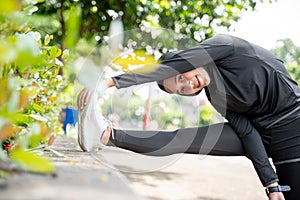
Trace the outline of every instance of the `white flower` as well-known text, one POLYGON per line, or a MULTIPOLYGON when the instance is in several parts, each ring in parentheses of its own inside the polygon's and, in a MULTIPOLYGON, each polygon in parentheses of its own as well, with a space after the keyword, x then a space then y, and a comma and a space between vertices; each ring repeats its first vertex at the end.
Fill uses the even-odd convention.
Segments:
POLYGON ((16 46, 17 50, 23 52, 27 52, 33 55, 34 56, 36 56, 40 54, 40 49, 39 44, 38 42, 41 36, 40 35, 38 32, 30 32, 26 34, 17 34, 16 46))
POLYGON ((39 73, 35 73, 34 76, 35 79, 38 79, 39 77, 39 73))
POLYGON ((63 66, 64 65, 60 60, 56 58, 55 60, 55 64, 59 66, 63 66))

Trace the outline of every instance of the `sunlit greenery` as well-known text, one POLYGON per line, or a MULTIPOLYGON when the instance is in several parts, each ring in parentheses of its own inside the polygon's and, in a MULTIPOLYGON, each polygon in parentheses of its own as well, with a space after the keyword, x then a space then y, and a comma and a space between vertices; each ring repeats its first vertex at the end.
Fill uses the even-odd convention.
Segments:
POLYGON ((6 7, 2 7, 0 18, 1 24, 0 31, 1 35, 0 40, 0 86, 1 90, 0 99, 0 139, 4 145, 9 142, 10 148, 4 149, 9 152, 10 158, 1 150, 1 160, 5 160, 9 158, 20 166, 28 170, 41 173, 50 173, 54 170, 51 162, 34 152, 28 152, 27 149, 35 148, 42 144, 46 144, 50 135, 61 132, 61 126, 58 120, 59 109, 65 104, 61 95, 64 88, 63 83, 63 78, 59 73, 60 69, 64 66, 63 61, 58 59, 66 58, 61 50, 55 46, 51 46, 51 35, 42 36, 39 32, 33 31, 24 19, 27 17, 26 9, 32 5, 25 4, 23 9, 18 0, 5 2, 6 7))
POLYGON ((40 19, 33 21, 33 25, 39 29, 39 31, 50 33, 56 35, 55 40, 63 46, 64 40, 68 40, 66 27, 67 27, 67 17, 65 11, 76 8, 81 10, 82 20, 79 33, 80 37, 84 37, 91 42, 103 42, 108 32, 110 23, 113 19, 121 18, 126 30, 134 29, 143 27, 160 28, 167 28, 177 33, 181 33, 199 41, 212 36, 215 27, 220 26, 229 28, 233 22, 240 18, 241 11, 246 10, 253 10, 256 5, 256 1, 252 0, 236 1, 238 0, 214 0, 210 1, 202 0, 179 1, 175 0, 113 0, 109 1, 83 0, 79 1, 67 0, 58 1, 55 0, 51 1, 46 1, 36 4, 38 8, 33 17, 37 17, 40 19), (42 23, 39 21, 46 21, 43 17, 48 19, 47 23, 42 23))
MULTIPOLYGON (((192 105, 192 100, 187 101, 187 97, 185 100, 179 96, 175 97, 176 95, 168 97, 160 97, 152 96, 150 100, 150 113, 149 111, 150 118, 150 122, 155 124, 155 127, 149 127, 152 128, 164 129, 166 130, 171 129, 188 127, 197 125, 198 121, 198 109, 195 108, 195 105, 192 105), (194 119, 193 121, 187 121, 187 115, 194 119), (189 110, 189 113, 185 112, 184 108, 189 110), (190 111, 195 110, 195 113, 190 112, 190 111)), ((123 123, 127 123, 126 127, 133 127, 141 130, 146 110, 146 100, 139 95, 134 94, 127 98, 125 98, 120 94, 114 94, 104 101, 102 107, 104 112, 106 116, 111 116, 111 120, 114 121, 121 122, 121 128, 123 123)))
POLYGON ((287 39, 282 39, 278 41, 278 47, 272 49, 272 52, 285 62, 286 65, 288 70, 293 78, 293 79, 297 81, 299 87, 300 83, 300 47, 296 46, 291 39, 285 38, 287 39))

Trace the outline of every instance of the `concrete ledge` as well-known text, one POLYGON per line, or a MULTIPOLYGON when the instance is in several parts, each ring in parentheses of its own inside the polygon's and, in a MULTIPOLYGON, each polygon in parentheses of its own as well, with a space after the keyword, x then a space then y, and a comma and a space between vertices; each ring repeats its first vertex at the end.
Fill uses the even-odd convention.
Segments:
MULTIPOLYGON (((118 171, 103 165, 100 161, 95 159, 91 154, 84 152, 80 150, 75 139, 71 138, 57 138, 54 144, 51 148, 65 155, 61 157, 51 152, 45 152, 53 161, 56 168, 56 176, 29 174, 15 174, 9 179, 0 184, 0 200, 38 200, 45 199, 49 200, 66 199, 96 199, 129 200, 138 199, 130 187, 126 178, 118 171)), ((97 156, 97 157, 101 157, 101 151, 99 151, 97 156)))

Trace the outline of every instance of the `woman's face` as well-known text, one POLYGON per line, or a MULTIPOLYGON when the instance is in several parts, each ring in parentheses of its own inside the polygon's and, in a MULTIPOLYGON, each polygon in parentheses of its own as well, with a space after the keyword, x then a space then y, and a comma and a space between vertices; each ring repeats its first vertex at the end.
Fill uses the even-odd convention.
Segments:
POLYGON ((173 93, 181 95, 187 95, 194 94, 199 91, 210 83, 210 78, 208 74, 204 68, 200 67, 190 71, 180 74, 177 75, 164 80, 163 82, 165 90, 169 93, 173 93))

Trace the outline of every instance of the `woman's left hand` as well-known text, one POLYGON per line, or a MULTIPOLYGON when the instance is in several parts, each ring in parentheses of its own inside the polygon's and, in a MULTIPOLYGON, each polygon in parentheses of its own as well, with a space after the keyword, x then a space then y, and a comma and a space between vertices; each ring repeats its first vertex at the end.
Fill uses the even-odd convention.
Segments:
POLYGON ((269 194, 269 200, 285 200, 285 199, 282 192, 273 192, 269 194))

